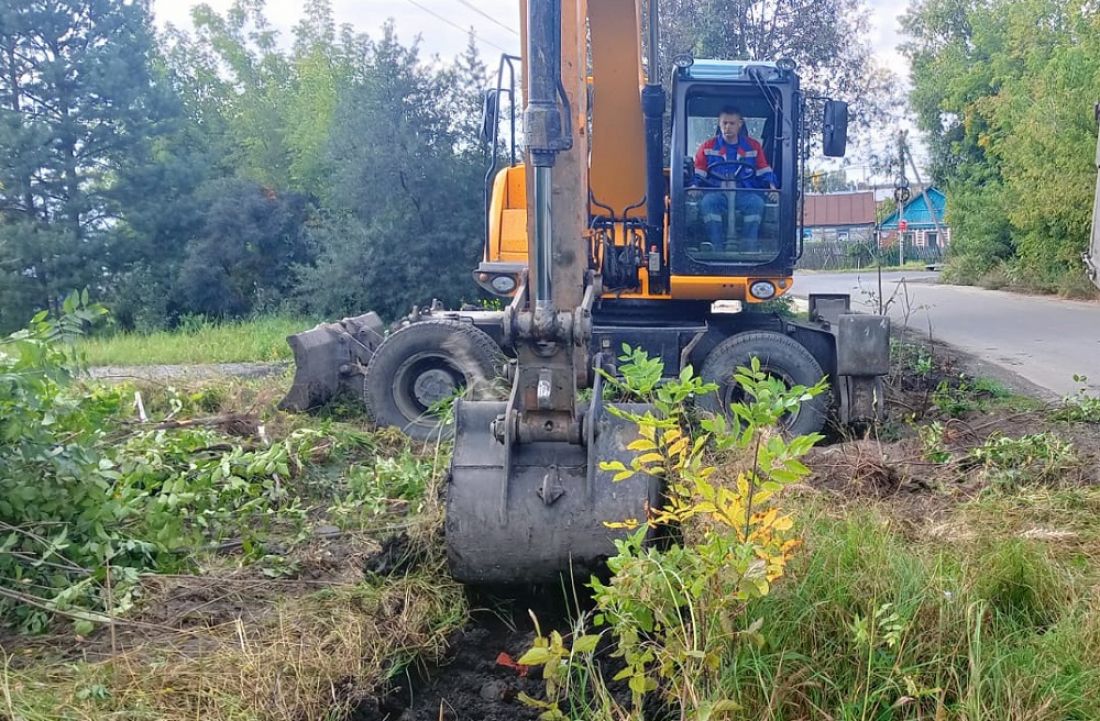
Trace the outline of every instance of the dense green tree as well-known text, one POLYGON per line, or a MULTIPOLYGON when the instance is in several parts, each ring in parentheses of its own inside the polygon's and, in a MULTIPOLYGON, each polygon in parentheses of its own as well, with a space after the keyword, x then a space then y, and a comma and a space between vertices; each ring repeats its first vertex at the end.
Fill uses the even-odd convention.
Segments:
MULTIPOLYGON (((850 102, 854 130, 865 130, 874 125, 880 125, 895 104, 893 97, 894 77, 876 64, 868 37, 868 8, 864 0, 667 0, 661 4, 662 31, 661 64, 667 74, 676 55, 686 53, 699 57, 772 61, 787 57, 796 62, 805 87, 820 95, 827 95, 850 102)), ((815 113, 810 120, 816 124, 818 117, 815 113)))
POLYGON ((127 263, 132 253, 112 230, 119 224, 125 199, 121 182, 160 131, 159 124, 170 110, 170 98, 158 84, 151 65, 155 47, 146 3, 123 0, 11 0, 0 3, 0 326, 6 329, 21 326, 35 308, 56 307, 67 291, 81 286, 100 290, 113 272, 127 263))
POLYGON ((1073 0, 924 0, 915 4, 903 22, 911 39, 904 48, 913 63, 913 105, 933 153, 933 176, 949 190, 949 220, 954 227, 954 260, 959 276, 973 280, 1001 262, 1023 282, 1056 291, 1067 276, 1081 275, 1080 253, 1086 247, 1094 182, 1095 125, 1091 106, 1100 95, 1100 13, 1092 3, 1073 0))
POLYGON ((304 228, 308 209, 304 196, 294 193, 281 194, 245 180, 225 179, 206 185, 201 194, 206 210, 200 234, 188 243, 186 256, 179 271, 177 290, 181 307, 189 311, 212 317, 235 317, 258 311, 273 311, 292 288, 294 281, 291 268, 311 261, 304 228))
POLYGON ((183 93, 195 117, 208 127, 234 174, 270 186, 323 196, 327 189, 329 174, 327 149, 338 99, 362 70, 363 39, 346 28, 337 32, 330 0, 311 0, 304 5, 302 19, 294 30, 294 45, 288 53, 281 45, 279 35, 265 18, 265 0, 237 0, 224 15, 203 4, 194 9, 195 36, 173 29, 168 38, 170 65, 184 83, 183 93))
POLYGON ((480 154, 482 150, 481 135, 484 94, 488 87, 488 73, 473 36, 470 36, 464 51, 444 73, 441 79, 445 108, 451 119, 450 129, 456 136, 457 149, 462 153, 480 154))
MULTIPOLYGON (((328 314, 362 311, 371 308, 390 318, 408 311, 412 304, 428 302, 434 297, 451 304, 478 294, 469 276, 479 254, 482 223, 481 196, 483 165, 471 142, 473 124, 467 117, 481 106, 474 98, 456 98, 453 73, 439 72, 423 64, 416 48, 400 45, 391 23, 370 49, 363 78, 340 102, 330 148, 334 184, 325 223, 314 232, 318 255, 316 266, 302 269, 300 295, 308 309, 328 314)), ((481 95, 473 78, 463 86, 470 95, 481 95)), ((473 75, 482 72, 474 63, 466 68, 473 75)))

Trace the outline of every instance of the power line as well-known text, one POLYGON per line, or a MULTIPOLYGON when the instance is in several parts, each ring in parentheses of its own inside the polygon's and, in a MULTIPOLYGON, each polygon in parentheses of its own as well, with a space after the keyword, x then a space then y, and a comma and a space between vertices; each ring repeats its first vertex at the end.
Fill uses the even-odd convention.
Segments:
POLYGON ((519 34, 516 30, 502 22, 467 0, 458 0, 459 3, 506 30, 514 35, 519 36, 519 34))
POLYGON ((480 37, 471 28, 464 28, 456 23, 442 16, 433 10, 426 7, 415 0, 407 0, 407 2, 443 22, 465 33, 468 33, 476 39, 505 53, 510 51, 490 41, 480 37))

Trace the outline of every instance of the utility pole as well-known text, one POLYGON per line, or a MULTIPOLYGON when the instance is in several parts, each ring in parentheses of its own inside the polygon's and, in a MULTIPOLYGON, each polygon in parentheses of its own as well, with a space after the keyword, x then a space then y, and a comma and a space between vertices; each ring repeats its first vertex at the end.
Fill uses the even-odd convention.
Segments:
POLYGON ((907 229, 907 222, 905 218, 905 207, 911 196, 909 181, 906 175, 906 157, 907 151, 905 131, 901 130, 898 135, 898 155, 899 173, 895 180, 894 187, 894 197, 897 205, 898 221, 899 266, 904 266, 905 258, 905 233, 907 229))
POLYGON ((921 193, 925 203, 926 207, 936 229, 938 243, 942 246, 944 238, 937 215, 927 192, 927 188, 923 182, 912 155, 908 148, 907 139, 907 131, 902 130, 900 134, 902 157, 903 164, 906 157, 917 181, 921 188, 921 193))

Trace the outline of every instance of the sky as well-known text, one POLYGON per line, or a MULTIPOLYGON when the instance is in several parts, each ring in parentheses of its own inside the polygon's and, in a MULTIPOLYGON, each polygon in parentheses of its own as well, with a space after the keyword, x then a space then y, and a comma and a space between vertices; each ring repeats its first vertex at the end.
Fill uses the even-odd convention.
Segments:
MULTIPOLYGON (((444 59, 455 57, 465 48, 470 28, 475 28, 477 43, 490 67, 495 66, 496 59, 502 51, 519 54, 518 3, 514 0, 333 0, 336 24, 350 24, 358 31, 376 35, 387 18, 395 19, 399 37, 404 42, 410 42, 419 35, 424 56, 437 54, 444 59)), ((903 86, 907 87, 909 65, 896 49, 900 40, 898 19, 908 6, 908 0, 867 0, 871 13, 870 41, 877 57, 884 66, 895 72, 903 86)), ((157 24, 162 28, 169 23, 190 30, 190 10, 201 0, 154 0, 153 8, 157 24)), ((288 42, 291 37, 291 30, 301 15, 301 0, 267 0, 267 17, 288 42)), ((223 12, 232 5, 233 0, 205 0, 216 11, 223 12)), ((914 149, 919 163, 923 154, 918 144, 914 149)), ((873 145, 880 146, 887 140, 880 137, 873 145)))

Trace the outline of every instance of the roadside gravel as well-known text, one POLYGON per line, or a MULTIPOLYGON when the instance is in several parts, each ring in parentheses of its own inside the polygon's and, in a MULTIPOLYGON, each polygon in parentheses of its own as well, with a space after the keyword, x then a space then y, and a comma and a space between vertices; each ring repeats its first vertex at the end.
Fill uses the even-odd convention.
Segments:
POLYGON ((210 380, 229 377, 248 378, 259 378, 280 375, 290 367, 290 362, 269 362, 265 363, 237 363, 190 365, 103 366, 89 368, 88 375, 93 378, 107 381, 116 380, 140 380, 161 382, 210 380))

